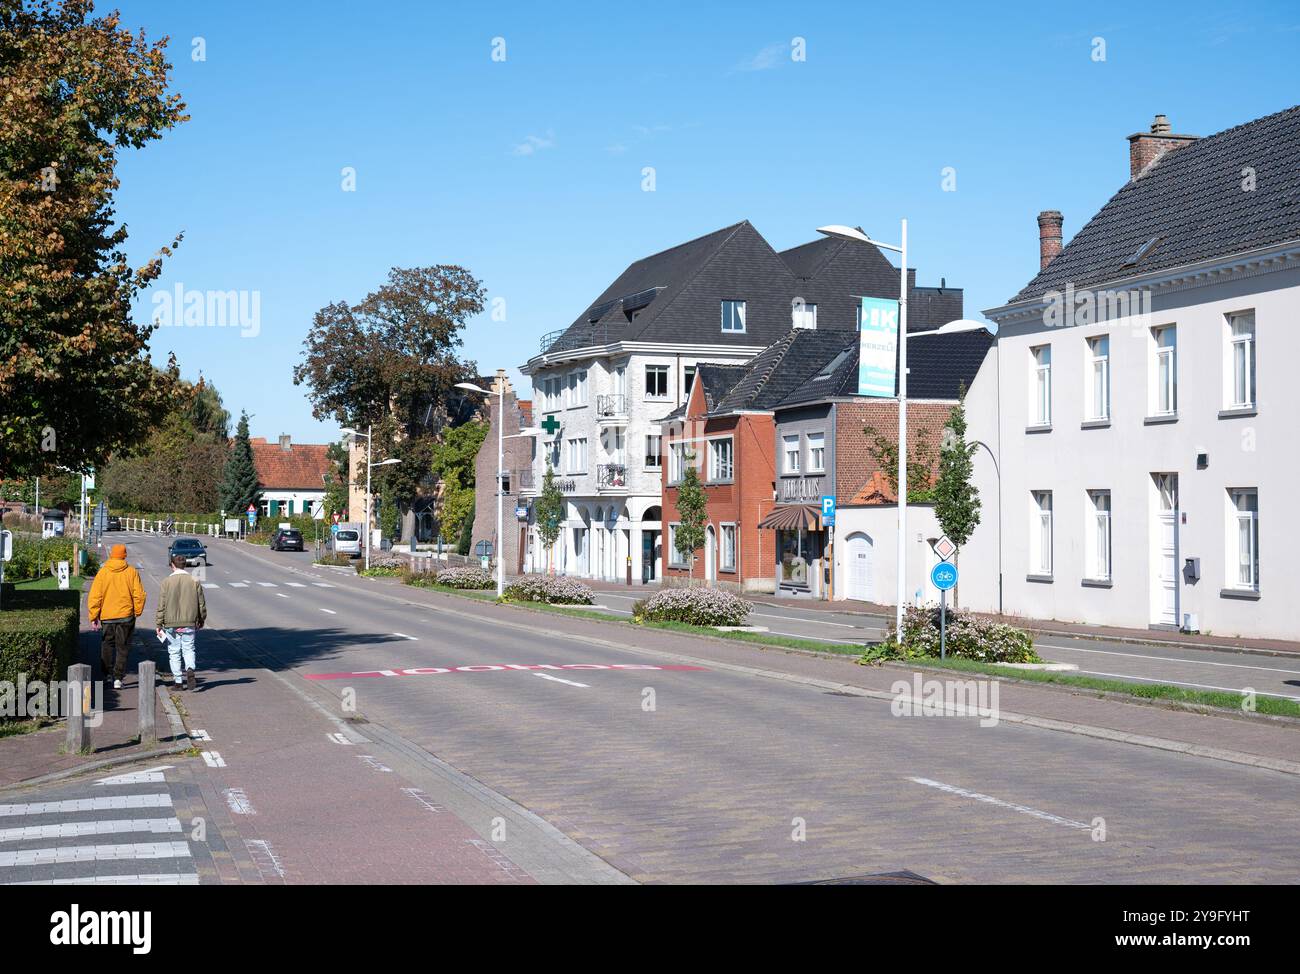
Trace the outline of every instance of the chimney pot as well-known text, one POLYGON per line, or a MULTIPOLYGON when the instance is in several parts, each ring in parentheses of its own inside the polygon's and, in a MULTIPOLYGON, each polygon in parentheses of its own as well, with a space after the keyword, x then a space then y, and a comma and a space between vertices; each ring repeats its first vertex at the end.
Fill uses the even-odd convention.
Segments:
POLYGON ((1148 169, 1165 154, 1195 140, 1195 136, 1172 134, 1170 124, 1166 115, 1156 114, 1148 132, 1139 132, 1128 137, 1130 144, 1130 180, 1135 179, 1148 169))
POLYGON ((1063 217, 1060 211, 1054 210, 1044 210, 1037 216, 1040 239, 1040 271, 1044 269, 1060 254, 1062 247, 1062 235, 1063 217))

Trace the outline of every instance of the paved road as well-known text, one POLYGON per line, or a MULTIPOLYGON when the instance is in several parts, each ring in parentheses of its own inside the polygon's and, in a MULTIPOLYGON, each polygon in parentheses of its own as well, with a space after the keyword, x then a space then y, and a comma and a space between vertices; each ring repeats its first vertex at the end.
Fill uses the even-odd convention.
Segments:
MULTIPOLYGON (((826 693, 818 688, 719 667, 677 669, 661 654, 573 637, 542 616, 446 600, 424 605, 415 592, 304 564, 307 559, 219 542, 206 575, 213 629, 221 629, 340 719, 354 699, 357 713, 373 723, 364 733, 390 732, 535 814, 633 879, 654 882, 788 882, 908 870, 928 878, 967 882, 1293 882, 1300 873, 1300 852, 1278 838, 1300 829, 1300 782, 1293 776, 1011 724, 983 727, 967 718, 895 718, 888 702, 826 693), (1103 819, 1107 838, 1093 838, 1103 819)), ((160 540, 134 538, 133 558, 162 563, 160 540)), ((496 848, 522 862, 507 833, 496 848)))

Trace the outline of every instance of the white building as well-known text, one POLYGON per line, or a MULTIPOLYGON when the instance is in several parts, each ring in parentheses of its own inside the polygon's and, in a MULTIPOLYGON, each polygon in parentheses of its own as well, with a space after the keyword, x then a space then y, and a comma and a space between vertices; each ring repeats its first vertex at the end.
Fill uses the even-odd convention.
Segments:
POLYGON ((281 435, 274 444, 261 437, 252 437, 250 441, 260 489, 259 519, 306 513, 316 514, 325 497, 325 480, 331 468, 327 444, 293 444, 289 435, 281 435))
POLYGON ((1300 638, 1295 605, 1300 576, 1290 545, 1292 496, 1300 479, 1300 455, 1292 439, 1300 409, 1300 387, 1290 373, 1300 350, 1300 110, 1295 108, 1199 140, 1171 134, 1162 115, 1148 132, 1130 136, 1131 179, 1061 250, 1059 212, 1040 215, 1041 271, 1010 303, 986 312, 999 326, 996 344, 967 397, 970 435, 988 445, 975 460, 984 507, 982 524, 960 555, 962 604, 1032 617, 1128 627, 1181 628, 1226 636, 1300 638), (1000 460, 1000 481, 989 453, 1000 460))

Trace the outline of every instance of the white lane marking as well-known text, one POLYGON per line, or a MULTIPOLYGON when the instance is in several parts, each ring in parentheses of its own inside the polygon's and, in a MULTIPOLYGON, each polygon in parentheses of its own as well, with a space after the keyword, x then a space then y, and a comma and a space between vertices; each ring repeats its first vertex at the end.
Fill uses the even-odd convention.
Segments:
POLYGON ((331 588, 336 586, 329 583, 317 582, 312 582, 311 584, 317 587, 331 588))
POLYGON ((199 885, 198 873, 170 873, 164 874, 105 875, 86 877, 63 878, 50 880, 25 881, 0 885, 16 886, 77 885, 199 885))
POLYGON ((394 632, 390 635, 392 635, 413 641, 417 641, 417 637, 412 636, 399 632, 394 632))
POLYGON ((98 798, 80 799, 0 805, 0 817, 87 811, 172 807, 173 803, 170 794, 129 795, 98 798))
POLYGON ((337 614, 335 610, 330 609, 321 607, 321 611, 330 614, 337 614))
POLYGON ((198 741, 211 741, 212 739, 210 735, 206 730, 200 729, 194 729, 189 732, 190 739, 198 741))
POLYGON ((555 682, 559 682, 565 684, 576 687, 585 688, 589 688, 589 685, 552 676, 548 674, 540 673, 536 672, 532 675, 555 682))
POLYGON ((304 583, 290 581, 285 583, 287 586, 294 587, 307 587, 304 583))
POLYGON ((219 753, 215 751, 202 751, 202 755, 205 762, 210 768, 219 768, 226 767, 226 763, 219 753))
MULTIPOLYGON (((1129 674, 1119 674, 1096 671, 1077 670, 1081 674, 1094 675, 1153 685, 1172 685, 1186 687, 1230 692, 1236 694, 1245 694, 1244 688, 1202 684, 1159 678, 1136 676, 1129 674)), ((1257 690, 1253 690, 1257 696, 1265 696, 1300 701, 1300 696, 1273 693, 1257 690)))
POLYGON ((277 587, 276 583, 270 582, 265 582, 259 581, 257 584, 262 587, 277 587))
POLYGON ((770 634, 785 636, 811 642, 826 642, 843 644, 848 645, 862 645, 865 651, 865 640, 847 640, 804 634, 798 634, 782 632, 773 630, 770 634))
POLYGON ((71 838, 92 835, 118 834, 138 832, 147 832, 155 834, 181 833, 181 825, 177 817, 165 818, 96 820, 14 827, 0 830, 0 842, 71 838))
POLYGON ((250 586, 246 583, 240 582, 229 582, 230 587, 241 588, 247 588, 250 586))
POLYGON ((380 762, 372 755, 359 755, 359 758, 375 770, 386 773, 392 773, 392 769, 384 765, 380 762))
POLYGON ((192 854, 187 842, 183 841, 57 847, 0 852, 0 867, 9 867, 21 865, 38 865, 93 861, 117 861, 137 859, 190 858, 192 854))
POLYGON ((1052 649, 1063 651, 1122 656, 1126 658, 1155 660, 1163 662, 1172 662, 1266 671, 1300 675, 1300 670, 1233 663, 1227 663, 1204 660, 1196 660, 1131 653, 1119 651, 1109 651, 1040 643, 1036 643, 1037 648, 1052 649))
POLYGON ((160 783, 165 780, 164 771, 170 769, 170 764, 147 769, 142 769, 99 779, 95 784, 103 786, 150 783, 160 783))
POLYGON ((283 593, 278 593, 278 592, 274 594, 278 597, 287 598, 288 600, 289 596, 283 593))
POLYGON ((219 584, 215 583, 203 583, 202 587, 206 589, 214 589, 219 588, 219 584))
POLYGON ((223 795, 229 808, 234 814, 247 815, 256 815, 255 810, 243 788, 231 788, 223 790, 223 795))
POLYGON ((354 742, 347 738, 345 734, 339 732, 337 733, 327 734, 327 738, 333 742, 342 745, 353 745, 354 742))
POLYGON ((995 797, 925 778, 917 777, 908 777, 910 781, 956 795, 1016 811, 1042 820, 1076 829, 1091 831, 1092 826, 1026 806, 1004 801, 995 797))

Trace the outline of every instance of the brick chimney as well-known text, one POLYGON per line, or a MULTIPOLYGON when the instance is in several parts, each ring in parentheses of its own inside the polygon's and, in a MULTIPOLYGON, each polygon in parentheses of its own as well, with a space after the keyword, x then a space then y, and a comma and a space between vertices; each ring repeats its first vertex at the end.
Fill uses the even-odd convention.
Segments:
POLYGON ((1063 217, 1060 211, 1054 210, 1047 210, 1040 212, 1037 218, 1039 228, 1040 244, 1040 271, 1048 266, 1060 253, 1062 249, 1062 235, 1063 217))
POLYGON ((279 437, 279 445, 282 451, 291 452, 291 436, 288 434, 281 434, 279 437))
POLYGON ((1166 153, 1196 140, 1196 136, 1172 134, 1167 116, 1158 113, 1154 118, 1149 132, 1140 132, 1129 136, 1130 148, 1130 180, 1135 179, 1166 153))

